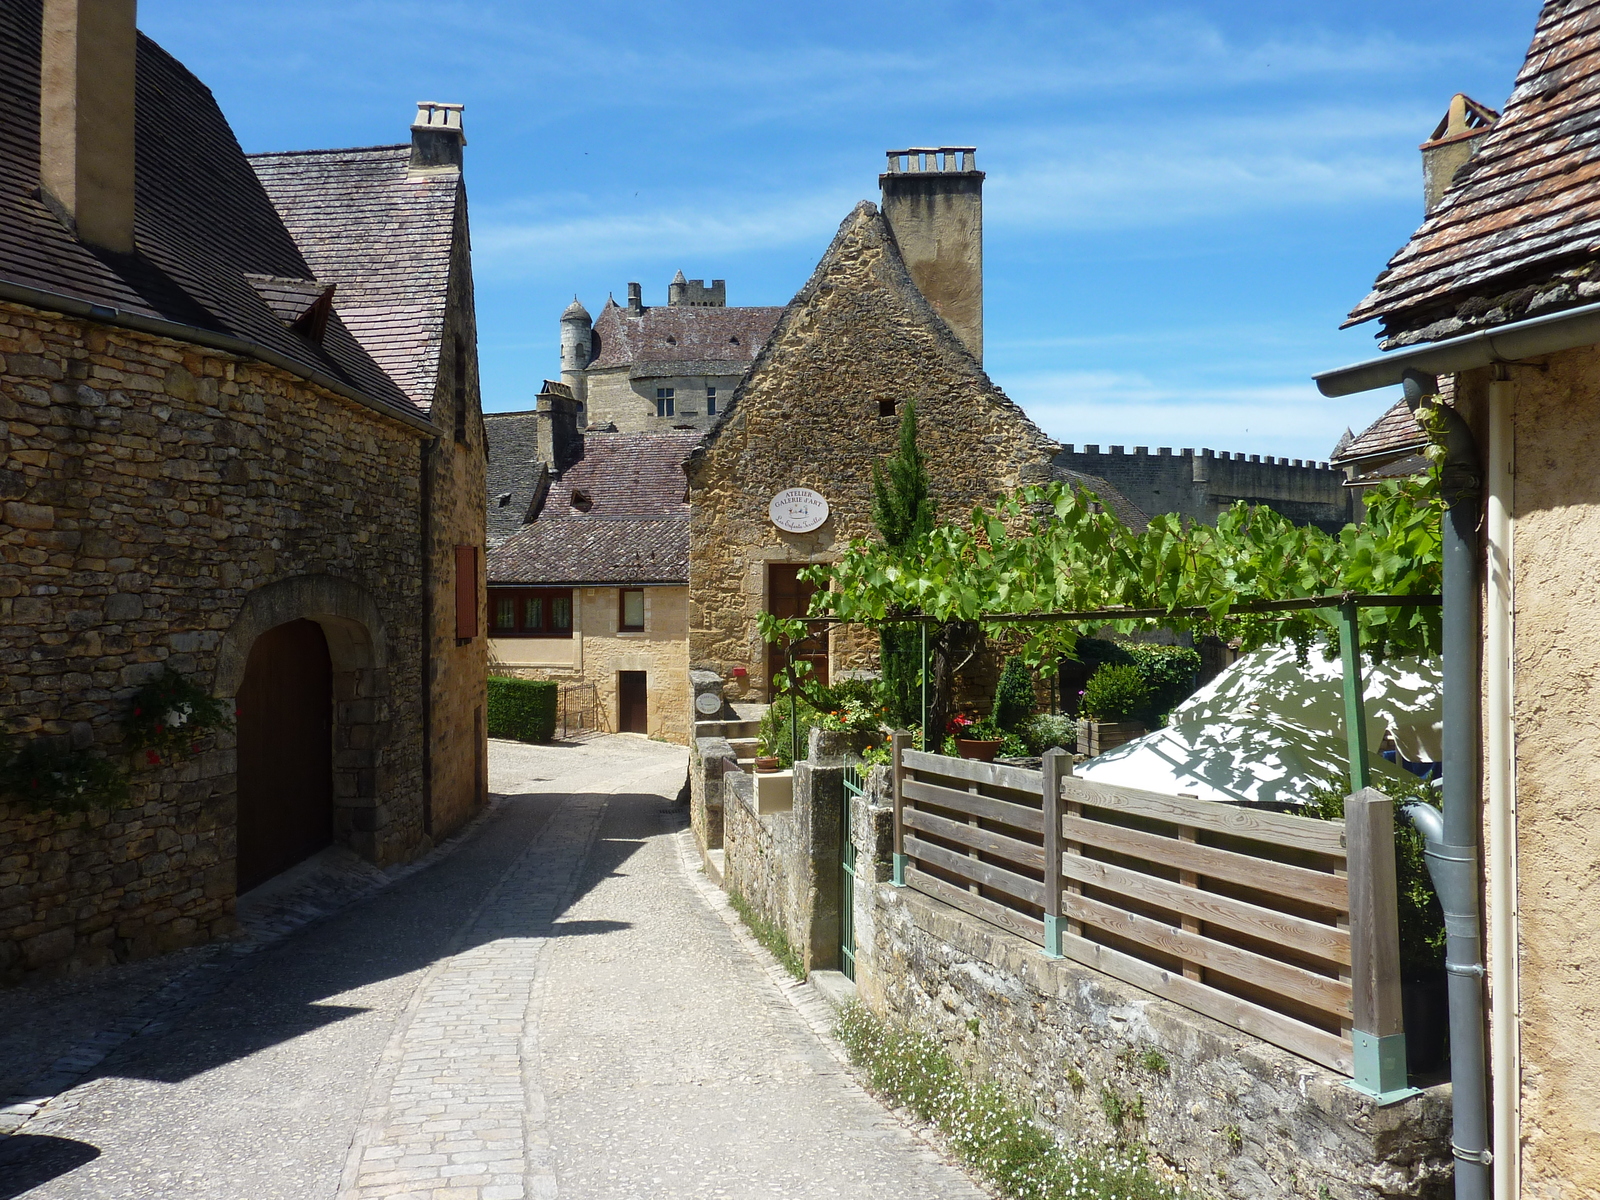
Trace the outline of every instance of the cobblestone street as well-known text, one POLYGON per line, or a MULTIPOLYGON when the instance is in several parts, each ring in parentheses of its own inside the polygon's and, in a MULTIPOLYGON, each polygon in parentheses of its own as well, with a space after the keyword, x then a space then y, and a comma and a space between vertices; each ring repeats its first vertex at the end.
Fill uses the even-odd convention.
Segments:
POLYGON ((93 1029, 70 1019, 73 989, 56 986, 47 998, 73 1051, 49 1069, 83 1074, 0 1142, 0 1196, 248 1200, 519 1200, 526 1198, 804 1197, 973 1198, 982 1194, 854 1083, 819 1030, 830 1020, 825 1004, 764 961, 701 874, 676 796, 684 778, 684 750, 638 738, 605 737, 580 745, 491 745, 491 787, 505 799, 453 849, 253 952, 215 954, 178 972, 131 974, 126 1007, 161 1010, 131 1022, 102 984, 94 994, 93 1029))

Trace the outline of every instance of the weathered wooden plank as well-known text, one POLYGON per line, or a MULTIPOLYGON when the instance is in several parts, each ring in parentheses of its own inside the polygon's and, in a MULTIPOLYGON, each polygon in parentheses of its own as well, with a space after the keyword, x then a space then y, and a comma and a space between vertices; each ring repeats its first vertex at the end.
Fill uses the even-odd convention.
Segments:
POLYGON ((1011 766, 943 756, 917 751, 906 751, 903 757, 906 766, 920 775, 937 776, 966 782, 1007 788, 1032 794, 1038 794, 1042 784, 1041 773, 1011 766))
POLYGON ((1257 985, 1337 1017, 1350 1013, 1351 992, 1350 984, 1179 928, 1084 896, 1063 897, 1065 911, 1088 923, 1134 942, 1257 985))
POLYGON ((1077 855, 1063 856, 1062 875, 1067 880, 1112 891, 1167 908, 1179 914, 1256 937, 1341 965, 1349 964, 1351 956, 1350 933, 1345 930, 1145 874, 1126 868, 1077 855))
POLYGON ((1349 904, 1347 882, 1343 877, 1171 838, 1138 830, 1068 815, 1063 818, 1063 834, 1068 840, 1121 853, 1198 874, 1296 898, 1346 912, 1349 904))
POLYGON ((1349 846, 1350 936, 1352 947, 1351 973, 1354 998, 1352 1009, 1353 1029, 1381 1037, 1404 1032, 1401 1002, 1396 866, 1394 853, 1393 802, 1377 789, 1366 788, 1347 798, 1345 807, 1349 846))
POLYGON ((1062 937, 1062 955, 1244 1032, 1348 1076, 1354 1071, 1350 1040, 1168 971, 1116 950, 1068 934, 1062 937))
POLYGON ((1064 796, 1083 804, 1260 841, 1344 858, 1343 828, 1340 823, 1240 807, 1214 802, 1167 795, 1071 777, 1063 781, 1064 796))
POLYGON ((1043 922, 989 899, 974 895, 957 886, 912 868, 907 869, 907 884, 927 895, 980 918, 1038 945, 1043 945, 1043 922))
POLYGON ((1042 870, 1045 864, 1043 847, 978 828, 913 807, 904 811, 905 828, 918 830, 1024 866, 1042 870))
POLYGON ((1043 833, 1043 815, 1039 809, 975 793, 947 788, 908 777, 902 783, 903 795, 912 802, 938 806, 1036 833, 1043 833))
POLYGON ((904 782, 907 774, 903 759, 911 743, 911 735, 905 731, 895 731, 891 737, 893 761, 893 808, 894 812, 893 835, 893 854, 903 855, 903 826, 904 782))
MULTIPOLYGON (((1063 844, 1060 834, 1062 809, 1061 798, 1061 779, 1071 774, 1072 757, 1057 747, 1044 753, 1042 767, 1042 814, 1045 819, 1046 834, 1043 838, 1043 872, 1046 882, 1044 913, 1051 919, 1048 923, 1054 930, 1061 915, 1061 863, 1063 844)), ((1046 951, 1054 957, 1060 952, 1055 945, 1046 945, 1046 951)))
POLYGON ((906 852, 912 859, 941 868, 963 879, 1001 891, 1042 909, 1044 897, 1044 887, 1042 883, 927 842, 908 834, 905 839, 906 852))

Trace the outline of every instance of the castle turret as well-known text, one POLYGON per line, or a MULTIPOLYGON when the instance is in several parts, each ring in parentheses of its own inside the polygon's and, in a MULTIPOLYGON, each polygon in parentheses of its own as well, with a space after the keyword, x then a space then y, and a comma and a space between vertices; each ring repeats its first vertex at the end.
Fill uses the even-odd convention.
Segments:
POLYGON ((585 401, 585 381, 584 370, 592 356, 592 323, 590 315, 575 296, 560 318, 561 332, 561 382, 570 387, 574 399, 581 404, 585 401))

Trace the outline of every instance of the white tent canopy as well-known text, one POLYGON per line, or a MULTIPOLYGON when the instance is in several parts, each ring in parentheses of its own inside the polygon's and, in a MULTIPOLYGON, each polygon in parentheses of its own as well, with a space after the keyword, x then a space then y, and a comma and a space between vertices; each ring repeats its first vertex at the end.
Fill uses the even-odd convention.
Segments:
MULTIPOLYGON (((1292 802, 1308 799, 1315 788, 1331 785, 1342 790, 1348 787, 1348 746, 1344 730, 1341 662, 1313 647, 1305 664, 1299 663, 1292 645, 1261 649, 1243 656, 1175 710, 1168 726, 1092 759, 1076 770, 1082 778, 1168 794, 1187 794, 1210 800, 1292 802)), ((1363 665, 1370 773, 1375 787, 1417 779, 1378 755, 1386 733, 1406 760, 1437 762, 1441 756, 1441 678, 1438 660, 1409 658, 1363 665)))

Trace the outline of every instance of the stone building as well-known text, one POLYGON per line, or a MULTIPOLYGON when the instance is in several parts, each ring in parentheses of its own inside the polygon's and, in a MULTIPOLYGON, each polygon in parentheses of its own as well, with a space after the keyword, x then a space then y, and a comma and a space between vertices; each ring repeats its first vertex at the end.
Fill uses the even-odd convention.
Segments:
POLYGON ((1411 476, 1427 469, 1427 461, 1424 455, 1429 439, 1403 399, 1398 401, 1358 435, 1347 429, 1330 457, 1330 464, 1344 472, 1347 487, 1355 492, 1382 481, 1411 476))
POLYGON ((1139 445, 1128 452, 1115 444, 1102 453, 1098 445, 1064 446, 1055 461, 1059 466, 1103 478, 1147 515, 1172 511, 1197 521, 1214 523, 1218 515, 1238 501, 1266 506, 1299 524, 1314 525, 1332 534, 1359 517, 1352 495, 1344 488, 1344 475, 1335 464, 1203 450, 1159 448, 1153 453, 1139 445))
POLYGON ((131 763, 129 803, 66 814, 0 796, 0 977, 135 958, 227 934, 237 894, 332 842, 379 864, 406 860, 460 824, 484 802, 483 460, 458 106, 423 105, 407 145, 247 159, 206 86, 135 29, 133 3, 23 0, 0 7, 0 180, 0 501, 0 718, 12 752, 40 739, 61 753, 131 763), (237 710, 236 728, 205 737, 183 762, 130 760, 123 742, 131 695, 165 668, 237 710))
MULTIPOLYGON (((1058 447, 987 377, 982 368, 981 180, 970 147, 893 153, 881 180, 884 208, 863 202, 847 216, 809 281, 794 298, 738 389, 729 412, 689 460, 689 657, 691 666, 722 676, 728 699, 766 700, 772 674, 783 661, 763 643, 756 620, 762 611, 802 610, 808 596, 794 574, 805 564, 832 561, 852 538, 872 537, 870 465, 894 452, 903 404, 914 399, 932 492, 940 516, 955 516, 1023 484, 1049 481, 1058 447), (826 519, 806 533, 778 528, 768 505, 788 489, 810 489, 826 501, 826 519)), ((823 677, 845 666, 868 665, 866 652, 875 639, 855 631, 826 636, 811 655, 823 677)))
MULTIPOLYGON (((562 684, 562 715, 568 726, 640 733, 685 743, 689 735, 687 586, 689 513, 682 464, 703 435, 694 430, 657 433, 580 433, 576 428, 576 404, 561 384, 547 383, 535 417, 543 443, 559 450, 532 470, 531 505, 521 530, 499 542, 488 556, 488 602, 491 667, 498 674, 554 680, 562 684)), ((492 434, 497 438, 530 421, 495 420, 492 434)))
POLYGON ((594 321, 576 297, 561 316, 561 381, 570 387, 588 426, 612 426, 625 433, 680 428, 708 429, 727 408, 736 387, 767 340, 784 309, 780 307, 727 307, 725 281, 686 280, 680 270, 668 287, 668 301, 665 307, 643 305, 641 284, 631 281, 625 309, 610 298, 594 321))
MULTIPOLYGON (((1592 967, 1600 954, 1600 722, 1600 616, 1593 601, 1600 582, 1600 282, 1600 173, 1591 150, 1600 133, 1600 6, 1547 0, 1503 116, 1487 129, 1349 321, 1382 321, 1383 357, 1318 376, 1324 395, 1341 396, 1407 381, 1413 400, 1446 400, 1445 421, 1459 417, 1443 479, 1453 505, 1446 535, 1466 553, 1446 555, 1466 577, 1462 596, 1453 603, 1448 578, 1444 623, 1464 622, 1464 642, 1483 646, 1480 660, 1445 656, 1445 719, 1466 741, 1459 770, 1445 762, 1446 805, 1454 776, 1464 780, 1465 836, 1455 835, 1449 853, 1469 866, 1482 890, 1452 930, 1487 969, 1487 1106, 1488 1141, 1458 1142, 1456 1170, 1478 1173, 1479 1194, 1559 1200, 1600 1195, 1600 1041, 1594 1036, 1600 981, 1592 967), (1452 725, 1452 686, 1466 713, 1452 725)), ((1478 965, 1461 961, 1451 988, 1475 995, 1478 965)), ((1457 1079, 1453 1102, 1461 1112, 1478 1090, 1457 1079)))

